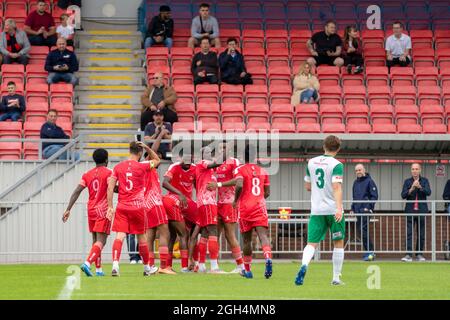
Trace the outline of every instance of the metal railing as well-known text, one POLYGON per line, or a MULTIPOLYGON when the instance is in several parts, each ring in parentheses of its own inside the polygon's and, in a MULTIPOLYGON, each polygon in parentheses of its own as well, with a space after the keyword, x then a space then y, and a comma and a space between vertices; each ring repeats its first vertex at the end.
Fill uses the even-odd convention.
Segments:
MULTIPOLYGON (((74 206, 69 222, 63 225, 61 218, 67 203, 30 202, 16 203, 0 202, 0 208, 18 207, 18 214, 10 215, 0 221, 0 263, 39 262, 56 262, 71 261, 83 259, 88 252, 92 243, 89 234, 85 203, 79 202, 74 206)), ((448 259, 450 252, 448 245, 450 238, 450 213, 435 210, 443 201, 426 201, 430 206, 430 213, 419 214, 405 213, 378 212, 371 214, 345 214, 346 224, 345 250, 347 259, 360 259, 362 254, 368 251, 364 246, 361 220, 366 218, 368 226, 367 232, 373 245, 373 250, 380 258, 398 259, 408 252, 412 254, 421 253, 432 261, 448 259), (408 223, 412 223, 413 227, 410 240, 408 238, 408 223), (421 246, 416 249, 416 242, 421 246)), ((270 211, 269 216, 269 232, 274 258, 298 259, 307 241, 307 224, 309 215, 305 213, 292 213, 288 219, 270 211)), ((320 245, 318 258, 328 258, 332 252, 333 247, 328 234, 320 245)), ((221 258, 231 258, 230 251, 223 236, 221 242, 221 258)), ((110 237, 104 251, 104 260, 109 261, 111 257, 111 248, 112 242, 110 237)), ((255 235, 253 246, 255 255, 261 254, 261 247, 255 235)), ((390 202, 407 202, 399 200, 392 201, 377 201, 377 203, 390 202)), ((124 245, 124 260, 128 251, 124 245)), ((240 242, 242 237, 237 233, 240 242)), ((300 203, 306 201, 290 201, 300 203)), ((277 203, 282 201, 269 201, 277 203)))

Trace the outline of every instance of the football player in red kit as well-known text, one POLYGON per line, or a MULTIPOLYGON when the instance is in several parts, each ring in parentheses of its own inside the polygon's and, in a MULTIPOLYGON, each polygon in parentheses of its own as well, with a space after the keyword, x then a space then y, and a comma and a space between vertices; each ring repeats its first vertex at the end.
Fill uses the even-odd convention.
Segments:
MULTIPOLYGON (((219 236, 223 228, 226 240, 230 246, 233 258, 235 259, 237 267, 231 273, 240 273, 244 268, 242 254, 240 246, 236 236, 236 225, 238 221, 237 211, 234 209, 232 204, 234 200, 235 193, 235 189, 234 185, 229 187, 223 187, 218 189, 218 216, 219 236)), ((231 147, 226 143, 222 143, 220 147, 224 156, 224 162, 218 167, 215 170, 217 182, 210 182, 207 187, 211 190, 217 189, 217 184, 234 179, 233 178, 233 172, 240 164, 238 159, 231 157, 232 151, 231 147)))
POLYGON ((167 268, 172 268, 173 247, 177 234, 180 240, 181 268, 181 272, 189 272, 188 267, 188 246, 189 230, 197 224, 197 205, 192 199, 192 195, 195 184, 196 167, 192 162, 192 158, 190 154, 183 154, 180 162, 173 163, 168 169, 164 176, 163 187, 169 192, 163 198, 163 203, 167 213, 171 237, 169 245, 169 252, 167 264, 167 268))
POLYGON ((104 149, 96 149, 93 154, 93 159, 96 164, 94 168, 86 172, 82 177, 77 187, 72 194, 68 205, 62 219, 64 223, 69 219, 72 207, 75 203, 84 189, 88 188, 89 194, 89 198, 87 207, 89 230, 92 234, 93 242, 90 252, 86 260, 81 266, 81 270, 89 277, 94 276, 90 270, 91 264, 95 262, 97 276, 104 276, 101 265, 101 251, 106 243, 107 237, 110 233, 111 223, 106 217, 107 211, 107 195, 108 181, 112 174, 112 170, 107 168, 108 162, 108 152, 104 149))
POLYGON ((244 265, 245 269, 240 274, 247 278, 254 278, 251 271, 252 251, 252 238, 254 229, 262 245, 265 261, 265 278, 270 278, 272 274, 272 255, 270 243, 268 236, 268 218, 265 200, 270 194, 270 183, 268 175, 264 169, 255 164, 256 148, 250 144, 245 147, 245 163, 234 170, 234 179, 221 183, 217 183, 219 188, 224 187, 235 186, 235 197, 233 205, 238 211, 240 230, 243 237, 244 247, 243 246, 244 258, 244 265))
POLYGON ((107 198, 108 202, 108 210, 107 217, 110 221, 114 217, 112 230, 117 232, 116 238, 113 244, 112 253, 113 263, 112 272, 112 276, 119 276, 119 264, 123 241, 127 233, 137 235, 139 246, 139 253, 143 260, 144 266, 144 276, 150 275, 152 270, 149 265, 149 250, 146 237, 147 224, 145 212, 144 197, 146 177, 147 173, 159 166, 160 160, 156 153, 144 143, 140 142, 131 142, 129 159, 121 162, 115 166, 111 177, 108 186, 107 198), (119 195, 116 210, 114 210, 113 203, 113 194, 117 182, 119 195), (139 162, 143 154, 144 148, 149 153, 150 161, 139 162))

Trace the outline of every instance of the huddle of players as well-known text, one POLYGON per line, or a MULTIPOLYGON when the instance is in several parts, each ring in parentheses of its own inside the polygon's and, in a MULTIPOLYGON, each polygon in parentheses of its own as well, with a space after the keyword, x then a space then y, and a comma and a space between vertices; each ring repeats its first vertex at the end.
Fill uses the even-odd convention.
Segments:
POLYGON ((175 240, 179 237, 181 260, 181 272, 207 272, 205 263, 208 250, 211 264, 210 273, 223 273, 218 264, 219 246, 218 240, 219 230, 223 230, 237 265, 233 273, 238 273, 247 278, 254 277, 251 271, 252 253, 252 235, 254 229, 262 244, 265 260, 265 278, 272 276, 272 256, 268 234, 268 217, 265 202, 270 193, 268 174, 254 162, 255 151, 251 143, 245 147, 245 164, 241 165, 238 160, 230 156, 231 151, 224 142, 213 160, 212 151, 209 147, 202 148, 202 159, 193 165, 191 155, 184 154, 179 162, 172 164, 165 173, 162 185, 169 193, 163 196, 157 170, 160 160, 154 150, 141 142, 131 142, 129 159, 121 162, 115 166, 113 170, 107 168, 109 154, 103 149, 97 149, 92 156, 97 166, 85 173, 71 197, 63 218, 64 223, 69 218, 71 209, 81 193, 87 187, 89 191, 88 213, 89 229, 93 236, 93 244, 87 259, 80 267, 87 276, 93 276, 91 265, 95 263, 97 276, 104 276, 101 266, 101 253, 111 229, 117 234, 112 247, 112 276, 119 276, 119 264, 123 241, 128 233, 137 235, 139 253, 144 263, 144 277, 155 273, 176 274, 172 267, 172 257, 175 240), (153 249, 157 231, 159 235, 160 268, 155 266, 155 258, 153 249), (235 234, 235 227, 238 222, 243 239, 243 256, 235 234), (113 193, 118 192, 118 202, 115 209, 113 205, 113 193), (196 201, 191 200, 194 187, 196 191, 196 201), (145 150, 147 154, 145 160, 140 162, 145 150))

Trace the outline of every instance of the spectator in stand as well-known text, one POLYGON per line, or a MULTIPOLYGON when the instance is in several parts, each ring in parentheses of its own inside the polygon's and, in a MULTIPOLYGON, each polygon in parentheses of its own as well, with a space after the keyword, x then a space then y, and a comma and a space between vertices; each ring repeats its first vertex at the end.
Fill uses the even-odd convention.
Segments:
POLYGON ((295 77, 293 83, 293 94, 291 100, 291 105, 296 105, 300 103, 314 103, 319 100, 318 91, 320 87, 319 81, 316 76, 312 74, 312 67, 309 62, 305 61, 300 67, 298 74, 295 77))
POLYGON ((218 63, 217 54, 210 50, 210 45, 209 38, 205 37, 201 41, 200 45, 201 51, 194 55, 192 62, 191 71, 193 75, 195 85, 204 83, 206 82, 210 84, 218 84, 218 63))
POLYGON ((219 55, 219 62, 221 77, 221 81, 225 83, 232 84, 240 84, 245 85, 254 83, 251 76, 246 69, 243 55, 236 49, 237 41, 233 38, 229 38, 227 41, 228 48, 223 52, 219 55))
POLYGON ((143 106, 141 117, 141 131, 144 131, 147 124, 153 121, 153 115, 156 110, 162 111, 165 120, 171 124, 178 121, 178 119, 174 104, 177 102, 177 95, 173 87, 164 84, 163 72, 156 72, 153 76, 153 81, 151 85, 149 85, 141 96, 141 102, 143 106))
POLYGON ((73 41, 74 35, 74 27, 68 23, 69 15, 67 14, 62 14, 60 18, 61 19, 61 23, 57 28, 56 30, 58 38, 64 38, 66 41, 68 46, 72 46, 74 45, 73 41))
POLYGON ((22 115, 25 110, 25 98, 21 95, 16 93, 16 85, 14 81, 10 81, 7 85, 8 94, 2 97, 0 108, 0 111, 5 113, 0 115, 0 121, 4 121, 10 119, 13 121, 17 121, 21 119, 22 115))
POLYGON ((393 34, 386 39, 385 49, 387 54, 387 60, 386 64, 389 69, 394 65, 398 65, 402 67, 408 66, 411 62, 410 52, 412 47, 411 38, 407 35, 403 33, 403 25, 400 21, 393 22, 393 34))
MULTIPOLYGON (((145 128, 145 132, 144 141, 149 144, 152 144, 151 140, 171 139, 172 131, 172 125, 168 122, 164 122, 164 113, 160 110, 156 110, 153 115, 154 121, 147 124, 145 128)), ((157 152, 159 157, 163 159, 168 159, 167 152, 171 151, 171 143, 160 143, 159 147, 157 152)))
MULTIPOLYGON (((62 128, 56 125, 58 114, 56 110, 50 109, 47 115, 47 122, 42 125, 40 133, 40 139, 70 139, 70 137, 66 134, 62 128)), ((68 142, 42 142, 42 153, 44 160, 49 158, 56 153, 65 146, 68 142)), ((65 152, 58 157, 59 160, 65 160, 69 157, 68 152, 65 152)), ((79 160, 79 153, 74 153, 75 160, 79 160)))
POLYGON ((45 1, 39 0, 37 3, 37 9, 29 14, 25 22, 24 30, 27 34, 31 45, 40 46, 48 46, 50 47, 55 45, 57 40, 55 23, 53 18, 51 14, 45 11, 47 5, 45 1))
POLYGON ((362 72, 363 68, 364 62, 362 54, 362 43, 360 39, 358 30, 356 26, 352 25, 346 27, 344 35, 343 48, 342 53, 345 65, 347 66, 347 71, 350 75, 352 72, 352 67, 355 65, 354 74, 358 74, 362 72))
POLYGON ((341 57, 342 45, 342 41, 340 37, 336 32, 336 23, 333 21, 327 21, 325 25, 324 31, 316 32, 307 42, 307 47, 313 57, 308 58, 308 62, 313 66, 325 65, 342 67, 345 61, 341 57))
POLYGON ((163 43, 168 49, 172 48, 173 42, 174 21, 171 17, 171 11, 170 7, 166 5, 162 5, 160 8, 160 12, 158 16, 153 17, 148 27, 144 44, 144 48, 148 48, 155 44, 159 44, 163 43))
POLYGON ((5 19, 4 30, 1 35, 0 48, 2 60, 4 64, 11 64, 14 62, 25 65, 28 63, 28 54, 31 48, 31 46, 27 36, 25 32, 17 29, 15 20, 11 19, 5 19))
MULTIPOLYGON (((448 180, 447 180, 443 193, 443 199, 449 201, 450 201, 450 179, 448 180)), ((445 208, 446 212, 450 213, 450 203, 448 202, 446 203, 445 204, 445 208)))
POLYGON ((197 45, 199 45, 202 40, 206 38, 218 49, 221 45, 219 37, 219 27, 218 22, 216 18, 211 16, 209 11, 210 5, 206 3, 201 3, 199 10, 199 16, 193 18, 191 28, 191 37, 188 42, 189 47, 193 48, 197 45))
POLYGON ((48 76, 47 81, 50 84, 61 82, 72 83, 70 84, 76 85, 77 79, 74 74, 79 68, 78 61, 75 53, 67 49, 66 40, 63 38, 59 38, 57 41, 57 48, 49 53, 46 59, 45 66, 45 70, 49 72, 48 76))
MULTIPOLYGON (((412 203, 406 203, 405 209, 405 213, 420 214, 424 214, 429 212, 427 202, 418 202, 420 201, 427 200, 427 196, 431 196, 431 191, 429 182, 427 178, 421 176, 421 165, 415 162, 411 167, 412 177, 404 181, 402 192, 402 199, 413 201, 412 203)), ((422 254, 424 248, 426 227, 425 224, 425 216, 407 216, 406 222, 407 226, 407 252, 406 256, 402 258, 402 261, 407 262, 411 262, 412 260, 413 234, 414 228, 417 228, 416 247, 416 259, 419 261, 426 261, 422 254)))
MULTIPOLYGON (((371 202, 363 203, 360 202, 356 203, 352 203, 350 213, 363 214, 368 216, 357 216, 357 228, 362 238, 363 247, 366 253, 363 257, 363 261, 370 261, 374 260, 375 256, 373 243, 371 242, 369 234, 369 222, 370 220, 369 215, 373 213, 375 205, 375 203, 371 202)), ((378 200, 378 194, 377 187, 375 183, 367 172, 363 164, 356 164, 355 169, 356 179, 353 184, 353 201, 374 201, 378 200)))

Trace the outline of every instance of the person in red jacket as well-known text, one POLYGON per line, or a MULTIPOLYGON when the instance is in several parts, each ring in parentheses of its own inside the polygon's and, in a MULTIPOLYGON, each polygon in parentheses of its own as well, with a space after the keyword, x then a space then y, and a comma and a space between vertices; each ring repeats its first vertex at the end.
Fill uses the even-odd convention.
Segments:
POLYGON ((344 62, 347 67, 347 71, 350 75, 352 72, 353 66, 355 66, 353 73, 357 74, 362 73, 363 69, 364 62, 362 54, 362 45, 357 27, 353 25, 346 27, 344 35, 342 54, 344 62))

